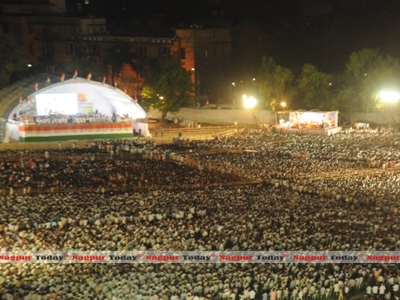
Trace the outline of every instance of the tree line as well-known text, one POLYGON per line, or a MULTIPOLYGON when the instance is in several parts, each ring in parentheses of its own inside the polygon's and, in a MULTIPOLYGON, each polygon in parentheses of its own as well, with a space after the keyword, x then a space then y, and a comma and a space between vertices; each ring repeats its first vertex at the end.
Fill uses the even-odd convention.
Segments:
POLYGON ((279 110, 280 102, 286 102, 288 109, 323 110, 338 110, 345 113, 362 112, 374 112, 397 108, 398 106, 386 107, 380 98, 380 92, 384 90, 393 91, 399 91, 400 85, 400 74, 399 61, 389 56, 382 55, 379 49, 365 48, 351 54, 343 72, 334 74, 325 73, 312 64, 304 64, 300 71, 296 72, 280 65, 271 57, 263 57, 258 74, 256 89, 261 100, 266 106, 273 110, 279 110))
MULTIPOLYGON (((312 64, 305 63, 300 70, 293 70, 280 65, 271 57, 263 56, 257 75, 252 87, 260 108, 275 110, 282 110, 281 103, 285 102, 285 108, 292 110, 299 109, 338 110, 345 116, 354 112, 373 112, 398 109, 397 105, 385 106, 378 95, 381 90, 399 90, 400 69, 398 60, 388 55, 382 55, 379 49, 365 48, 350 55, 343 72, 332 74, 325 73, 312 64)), ((168 112, 175 112, 186 106, 192 106, 196 102, 193 81, 193 73, 184 69, 180 64, 180 60, 173 57, 161 59, 157 61, 144 63, 139 60, 132 60, 127 46, 116 44, 109 47, 106 53, 101 58, 94 55, 88 55, 84 45, 78 45, 74 53, 64 63, 62 67, 65 72, 72 74, 75 69, 79 69, 79 74, 91 73, 93 80, 100 80, 107 73, 113 82, 116 77, 121 76, 121 71, 124 64, 131 63, 132 67, 144 81, 140 88, 140 104, 146 109, 152 108, 160 111, 164 120, 168 112)), ((3 88, 12 81, 23 77, 27 71, 22 52, 12 38, 1 35, 0 44, 0 88, 3 88)), ((121 78, 126 85, 132 84, 137 85, 138 78, 121 78)), ((225 98, 234 98, 233 93, 229 93, 225 98)), ((43 60, 49 59, 43 56, 43 60)))

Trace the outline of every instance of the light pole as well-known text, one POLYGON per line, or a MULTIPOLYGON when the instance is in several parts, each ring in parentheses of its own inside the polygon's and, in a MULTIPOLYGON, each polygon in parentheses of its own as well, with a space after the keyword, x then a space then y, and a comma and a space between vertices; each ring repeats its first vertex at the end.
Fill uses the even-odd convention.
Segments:
POLYGON ((379 93, 379 97, 382 103, 382 108, 384 112, 386 112, 390 110, 394 111, 395 106, 398 102, 400 99, 400 93, 396 91, 382 91, 379 93))
MULTIPOLYGON (((280 104, 281 107, 283 112, 280 114, 282 119, 285 120, 286 120, 286 115, 285 111, 287 106, 287 103, 285 101, 281 101, 280 104)), ((281 127, 282 126, 281 121, 277 119, 277 125, 278 123, 281 127)))
POLYGON ((393 104, 398 102, 400 98, 400 94, 398 92, 392 91, 381 91, 379 94, 380 98, 384 104, 385 103, 393 104))
POLYGON ((197 73, 195 68, 190 69, 194 72, 195 78, 196 91, 196 95, 199 100, 200 97, 200 76, 198 71, 197 73))
POLYGON ((235 99, 233 93, 233 89, 236 85, 236 83, 234 82, 232 82, 230 88, 230 95, 232 103, 232 108, 235 108, 236 102, 235 104, 235 99))
POLYGON ((242 97, 244 107, 248 110, 249 114, 251 110, 256 106, 257 102, 257 100, 253 97, 252 96, 248 97, 248 96, 244 94, 242 97))

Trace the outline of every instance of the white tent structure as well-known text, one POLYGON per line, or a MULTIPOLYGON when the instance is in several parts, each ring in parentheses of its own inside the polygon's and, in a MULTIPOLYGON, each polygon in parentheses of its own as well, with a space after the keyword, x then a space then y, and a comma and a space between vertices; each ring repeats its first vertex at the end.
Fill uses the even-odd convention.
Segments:
POLYGON ((25 94, 24 99, 14 100, 14 105, 5 113, 7 120, 7 129, 3 143, 8 140, 33 141, 67 140, 78 139, 124 138, 131 137, 134 131, 139 132, 146 137, 150 136, 147 121, 147 114, 139 104, 123 91, 110 85, 82 78, 73 78, 52 84, 49 79, 40 89, 35 82, 33 92, 25 94), (67 126, 56 126, 62 124, 67 126))
POLYGON ((63 114, 90 113, 97 112, 104 115, 110 115, 115 114, 119 116, 124 116, 131 119, 146 119, 146 112, 131 97, 122 91, 109 85, 81 78, 71 79, 44 87, 30 95, 32 102, 27 102, 17 106, 15 110, 22 114, 30 114, 35 116, 40 115, 45 115, 53 113, 63 114))

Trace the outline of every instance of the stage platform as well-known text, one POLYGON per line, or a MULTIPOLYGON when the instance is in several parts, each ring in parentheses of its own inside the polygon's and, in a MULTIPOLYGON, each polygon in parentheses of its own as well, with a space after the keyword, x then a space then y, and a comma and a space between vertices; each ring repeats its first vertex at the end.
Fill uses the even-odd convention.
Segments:
POLYGON ((9 121, 7 125, 7 129, 10 139, 15 141, 26 142, 56 141, 77 140, 106 139, 117 139, 132 138, 134 127, 137 131, 140 127, 143 133, 148 132, 147 124, 141 123, 134 123, 130 122, 122 123, 95 123, 73 124, 62 124, 56 125, 54 124, 48 125, 28 124, 24 124, 20 122, 13 122, 9 121))
POLYGON ((281 126, 277 126, 278 133, 279 132, 291 133, 300 134, 312 134, 323 135, 327 135, 329 136, 337 133, 341 131, 343 129, 340 127, 329 128, 323 129, 302 129, 292 128, 288 128, 281 126))

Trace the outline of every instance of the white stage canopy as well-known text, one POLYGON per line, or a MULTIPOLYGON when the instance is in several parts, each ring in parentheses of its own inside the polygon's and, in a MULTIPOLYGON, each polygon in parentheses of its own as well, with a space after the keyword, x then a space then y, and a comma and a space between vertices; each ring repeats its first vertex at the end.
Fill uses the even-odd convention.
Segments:
POLYGON ((29 96, 30 101, 21 103, 14 112, 18 111, 20 115, 29 114, 34 116, 41 115, 63 114, 68 115, 80 113, 93 113, 97 111, 99 114, 110 115, 114 114, 132 119, 146 119, 146 113, 139 104, 138 104, 128 95, 122 91, 109 85, 81 78, 71 79, 44 87, 29 96))

